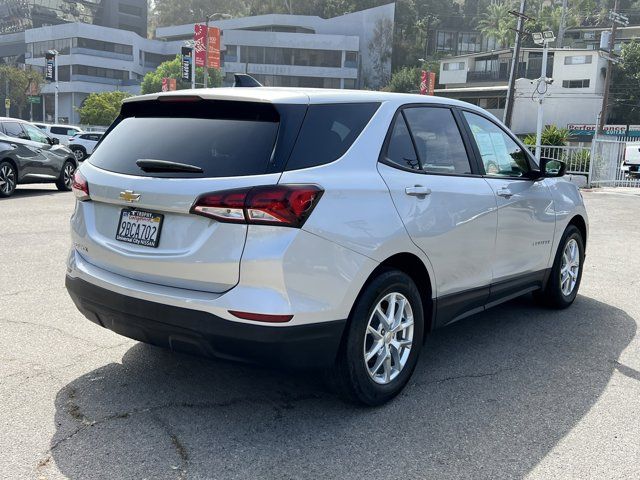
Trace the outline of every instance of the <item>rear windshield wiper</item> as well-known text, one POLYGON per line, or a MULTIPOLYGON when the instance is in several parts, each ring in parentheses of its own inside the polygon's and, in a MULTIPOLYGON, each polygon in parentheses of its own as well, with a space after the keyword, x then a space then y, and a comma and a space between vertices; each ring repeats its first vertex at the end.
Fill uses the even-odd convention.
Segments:
POLYGON ((180 172, 203 173, 203 169, 199 166, 163 160, 151 159, 140 159, 136 161, 136 165, 146 172, 180 172))

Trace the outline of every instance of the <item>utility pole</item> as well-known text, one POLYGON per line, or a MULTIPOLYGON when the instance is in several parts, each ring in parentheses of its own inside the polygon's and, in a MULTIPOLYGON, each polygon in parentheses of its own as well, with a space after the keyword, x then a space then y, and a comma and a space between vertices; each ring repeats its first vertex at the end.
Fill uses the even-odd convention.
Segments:
POLYGON ((618 0, 615 0, 614 8, 612 12, 610 12, 610 18, 612 21, 612 28, 608 46, 607 59, 607 67, 605 79, 604 91, 600 117, 597 133, 601 134, 607 121, 611 79, 613 65, 617 61, 613 58, 614 54, 615 40, 618 24, 628 25, 628 18, 618 13, 618 0))
POLYGON ((5 108, 6 112, 5 116, 10 118, 10 107, 9 86, 9 80, 8 75, 5 75, 5 108))
POLYGON ((503 120, 507 127, 510 127, 512 118, 515 92, 515 81, 516 79, 523 33, 523 24, 528 18, 525 14, 526 4, 526 0, 521 0, 519 12, 508 12, 518 17, 516 32, 515 45, 512 58, 507 95, 504 116, 503 120))
POLYGON ((562 5, 561 17, 560 22, 557 40, 556 44, 557 48, 563 48, 564 37, 566 28, 566 17, 568 5, 568 0, 563 0, 562 5))

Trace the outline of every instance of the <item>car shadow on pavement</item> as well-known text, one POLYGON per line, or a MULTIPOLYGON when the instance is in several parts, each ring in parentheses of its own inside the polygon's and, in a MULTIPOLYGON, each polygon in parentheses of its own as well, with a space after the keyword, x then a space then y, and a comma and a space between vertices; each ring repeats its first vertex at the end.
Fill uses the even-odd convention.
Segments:
POLYGON ((139 343, 128 350, 120 363, 111 363, 77 378, 59 391, 56 398, 56 431, 50 443, 50 451, 39 461, 38 474, 45 475, 56 469, 69 478, 375 478, 515 478, 524 476, 590 411, 618 366, 617 358, 635 335, 636 323, 625 311, 580 295, 572 307, 559 312, 537 308, 528 296, 435 332, 427 341, 412 381, 397 399, 380 408, 362 408, 346 404, 326 389, 318 374, 292 374, 173 353, 139 343))

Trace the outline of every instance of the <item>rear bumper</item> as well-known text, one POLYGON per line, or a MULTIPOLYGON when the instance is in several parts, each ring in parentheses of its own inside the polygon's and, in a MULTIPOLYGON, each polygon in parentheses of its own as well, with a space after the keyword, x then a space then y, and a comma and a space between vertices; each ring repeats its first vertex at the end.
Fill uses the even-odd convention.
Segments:
POLYGON ((212 357, 298 369, 322 368, 330 366, 336 358, 346 320, 342 320, 293 326, 267 326, 229 321, 206 312, 157 303, 128 296, 100 287, 81 279, 66 276, 66 288, 77 307, 90 321, 126 337, 178 351, 212 357))

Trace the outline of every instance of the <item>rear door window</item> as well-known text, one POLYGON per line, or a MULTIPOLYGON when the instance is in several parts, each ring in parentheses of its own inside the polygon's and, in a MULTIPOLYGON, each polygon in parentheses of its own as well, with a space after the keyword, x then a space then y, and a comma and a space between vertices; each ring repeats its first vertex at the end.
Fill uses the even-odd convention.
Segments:
POLYGON ((294 170, 326 164, 338 159, 346 152, 360 134, 380 105, 379 103, 345 103, 341 104, 317 104, 309 106, 301 129, 292 153, 285 170, 294 170))

